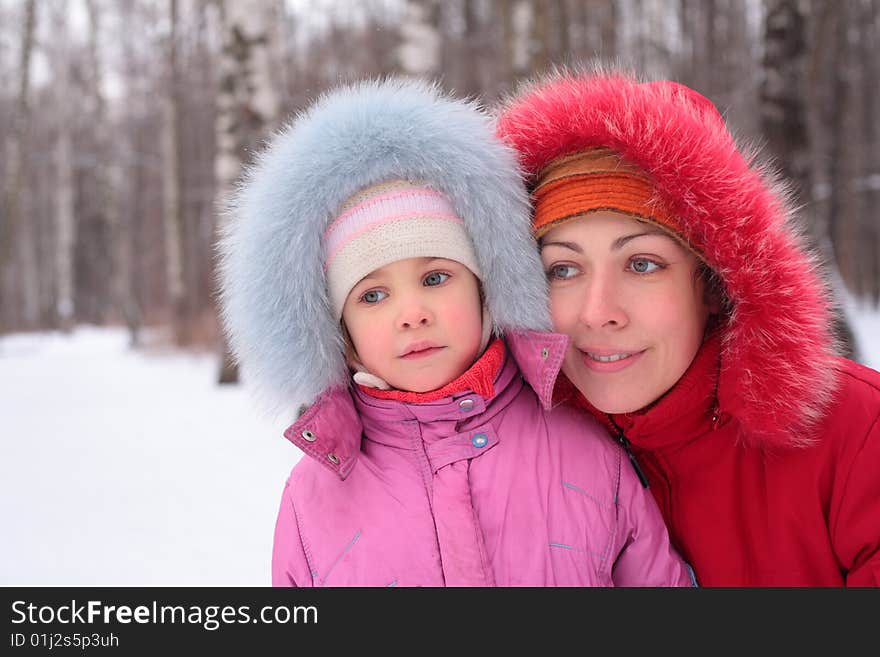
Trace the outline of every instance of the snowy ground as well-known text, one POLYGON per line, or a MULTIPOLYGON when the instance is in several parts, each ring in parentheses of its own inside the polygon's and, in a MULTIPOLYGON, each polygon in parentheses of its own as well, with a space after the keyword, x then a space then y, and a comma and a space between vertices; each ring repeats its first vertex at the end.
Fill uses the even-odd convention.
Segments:
MULTIPOLYGON (((245 386, 215 386, 216 364, 214 356, 178 353, 132 352, 126 348, 126 335, 120 330, 82 327, 71 335, 51 334, 14 335, 0 339, 0 529, 0 585, 219 586, 268 585, 272 536, 275 516, 286 475, 301 453, 280 436, 286 422, 261 420, 245 386)), ((880 369, 880 312, 848 301, 847 308, 866 364, 880 369)))
POLYGON ((871 308, 869 305, 857 302, 851 298, 847 298, 844 305, 845 311, 855 333, 860 362, 876 370, 880 370, 880 309, 871 308))
POLYGON ((68 337, 60 334, 16 335, 0 339, 0 534, 0 585, 269 585, 273 525, 286 475, 301 453, 280 435, 285 425, 261 420, 246 390, 239 386, 216 386, 216 360, 212 355, 146 354, 127 350, 125 333, 117 329, 80 328, 68 337))

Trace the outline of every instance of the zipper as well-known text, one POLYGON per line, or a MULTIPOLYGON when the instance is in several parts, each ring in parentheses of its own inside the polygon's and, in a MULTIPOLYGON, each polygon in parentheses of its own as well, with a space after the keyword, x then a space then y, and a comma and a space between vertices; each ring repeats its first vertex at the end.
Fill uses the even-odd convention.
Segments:
POLYGON ((623 448, 639 479, 644 489, 649 489, 649 482, 636 457, 631 448, 631 444, 629 440, 625 435, 621 427, 614 421, 610 414, 608 416, 609 420, 616 430, 617 434, 616 439, 623 448))
MULTIPOLYGON (((641 455, 646 469, 652 472, 656 486, 652 489, 654 498, 665 523, 674 546, 685 559, 685 555, 677 538, 679 534, 677 525, 674 521, 672 511, 673 503, 671 482, 667 474, 667 469, 663 467, 656 454, 649 451, 642 451, 641 455)), ((645 488, 648 488, 647 478, 631 448, 631 444, 620 427, 609 414, 609 420, 617 432, 617 439, 627 453, 640 480, 645 488)), ((692 565, 691 559, 686 559, 687 563, 692 565)))

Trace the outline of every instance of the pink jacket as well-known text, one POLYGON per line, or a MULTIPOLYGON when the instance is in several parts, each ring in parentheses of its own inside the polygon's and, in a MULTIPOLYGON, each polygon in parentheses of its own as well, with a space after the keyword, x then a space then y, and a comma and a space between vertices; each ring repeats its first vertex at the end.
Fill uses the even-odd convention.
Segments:
POLYGON ((571 407, 550 408, 552 390, 566 347, 567 337, 534 331, 507 335, 508 353, 495 381, 495 394, 489 401, 474 392, 463 392, 435 402, 414 404, 376 399, 357 389, 332 389, 323 394, 284 434, 307 455, 294 467, 285 487, 276 526, 272 570, 273 586, 691 586, 690 570, 670 545, 667 531, 652 496, 640 484, 622 449, 588 416, 571 407))

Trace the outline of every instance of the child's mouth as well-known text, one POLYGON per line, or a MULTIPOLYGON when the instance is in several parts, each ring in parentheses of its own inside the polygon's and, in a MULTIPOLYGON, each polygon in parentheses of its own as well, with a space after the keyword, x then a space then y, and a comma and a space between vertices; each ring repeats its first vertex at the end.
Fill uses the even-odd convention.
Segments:
POLYGON ((425 358, 431 356, 445 348, 445 347, 436 345, 432 343, 416 343, 407 348, 406 352, 400 357, 408 360, 425 358))

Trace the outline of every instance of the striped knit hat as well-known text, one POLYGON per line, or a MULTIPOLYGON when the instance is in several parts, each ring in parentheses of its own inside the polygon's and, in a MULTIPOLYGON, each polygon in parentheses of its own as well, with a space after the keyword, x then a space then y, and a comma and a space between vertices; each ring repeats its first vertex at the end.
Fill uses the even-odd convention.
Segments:
POLYGON ((601 147, 575 152, 550 161, 537 175, 533 191, 534 207, 533 229, 537 238, 564 222, 593 213, 608 211, 615 211, 657 224, 681 238, 682 231, 679 220, 665 206, 647 175, 635 166, 625 161, 611 149, 601 147))
POLYGON ((344 203, 338 215, 324 232, 324 264, 332 309, 336 318, 340 318, 346 298, 353 287, 368 273, 398 260, 416 257, 442 257, 462 263, 481 279, 481 274, 470 238, 463 222, 446 196, 420 181, 391 180, 359 190, 344 203))

